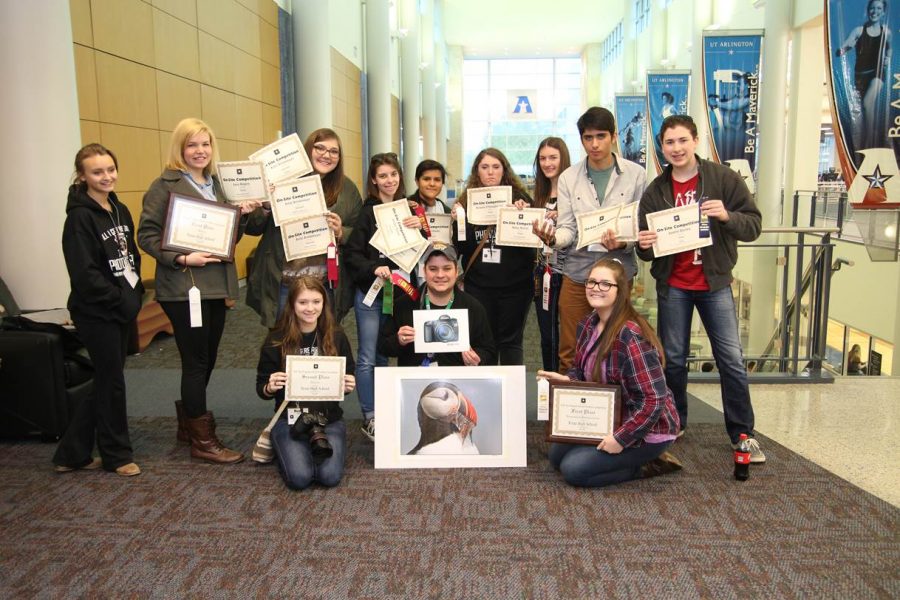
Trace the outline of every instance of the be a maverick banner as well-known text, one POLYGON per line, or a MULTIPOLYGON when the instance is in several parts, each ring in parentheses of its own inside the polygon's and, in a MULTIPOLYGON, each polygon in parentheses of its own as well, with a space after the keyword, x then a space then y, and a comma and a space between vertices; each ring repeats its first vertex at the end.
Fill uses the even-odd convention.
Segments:
POLYGON ((676 114, 687 114, 690 84, 690 71, 672 71, 647 72, 647 99, 649 131, 654 146, 653 160, 657 173, 661 173, 663 169, 667 164, 662 153, 661 142, 658 134, 661 124, 666 117, 676 114))
POLYGON ((760 67, 763 35, 761 31, 716 31, 703 34, 703 77, 704 91, 707 102, 707 113, 712 142, 711 146, 712 158, 715 162, 726 163, 744 176, 746 181, 752 184, 752 175, 756 169, 758 129, 760 67))
POLYGON ((616 94, 615 99, 615 115, 618 131, 618 140, 620 155, 624 158, 634 162, 645 168, 647 160, 646 133, 646 119, 647 101, 645 95, 616 94))
POLYGON ((897 165, 900 154, 900 76, 897 52, 893 50, 892 32, 900 29, 900 12, 896 3, 885 0, 826 0, 826 35, 835 140, 843 176, 849 187, 849 198, 855 208, 900 208, 900 170, 897 165))

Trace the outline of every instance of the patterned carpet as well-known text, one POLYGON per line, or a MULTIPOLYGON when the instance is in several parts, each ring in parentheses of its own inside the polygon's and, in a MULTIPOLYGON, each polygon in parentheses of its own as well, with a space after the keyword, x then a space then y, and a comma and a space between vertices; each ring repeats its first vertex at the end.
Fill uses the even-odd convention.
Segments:
MULTIPOLYGON (((685 465, 684 472, 600 491, 568 488, 548 466, 540 425, 530 423, 528 468, 442 471, 373 471, 373 447, 351 422, 346 475, 340 487, 292 493, 283 486, 275 468, 247 463, 223 468, 189 461, 187 448, 174 446, 174 418, 146 417, 131 420, 134 447, 145 474, 128 480, 103 472, 52 473, 50 463, 54 445, 26 442, 0 442, 0 595, 4 598, 162 598, 185 597, 420 598, 748 598, 765 597, 900 598, 900 511, 769 440, 762 439, 770 463, 752 470, 750 482, 736 483, 721 425, 694 425, 674 449, 685 465)), ((219 423, 225 442, 248 451, 265 421, 233 419, 219 423)))

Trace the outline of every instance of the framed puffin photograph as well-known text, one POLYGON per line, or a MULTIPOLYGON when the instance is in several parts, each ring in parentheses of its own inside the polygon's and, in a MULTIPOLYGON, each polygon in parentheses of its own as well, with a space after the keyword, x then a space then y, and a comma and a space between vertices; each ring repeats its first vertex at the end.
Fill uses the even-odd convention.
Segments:
POLYGON ((486 366, 481 367, 380 367, 375 369, 375 411, 379 415, 378 434, 375 444, 375 468, 460 468, 483 467, 526 467, 525 366, 486 366))

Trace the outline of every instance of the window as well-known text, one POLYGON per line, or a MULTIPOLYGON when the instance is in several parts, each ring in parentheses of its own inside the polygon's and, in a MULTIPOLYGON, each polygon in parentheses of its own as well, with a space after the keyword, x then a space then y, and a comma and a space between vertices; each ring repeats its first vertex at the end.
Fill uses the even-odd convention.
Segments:
POLYGON ((649 27, 651 16, 651 4, 652 0, 633 0, 633 5, 634 25, 635 35, 639 34, 649 27))

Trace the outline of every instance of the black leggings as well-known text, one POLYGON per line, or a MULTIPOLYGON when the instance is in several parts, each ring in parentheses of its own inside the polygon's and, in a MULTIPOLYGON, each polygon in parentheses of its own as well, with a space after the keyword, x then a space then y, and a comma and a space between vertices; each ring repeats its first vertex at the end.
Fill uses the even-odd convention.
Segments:
POLYGON ((181 398, 187 417, 198 418, 207 412, 206 387, 215 366, 219 343, 224 329, 226 309, 223 299, 201 300, 202 327, 191 328, 189 305, 188 301, 161 301, 160 304, 173 326, 176 342, 181 358, 182 367, 181 386, 181 398))
POLYGON ((483 288, 469 283, 465 283, 465 291, 479 301, 485 309, 497 349, 499 365, 524 365, 523 336, 526 321, 533 297, 533 283, 531 277, 522 284, 509 288, 483 288))

